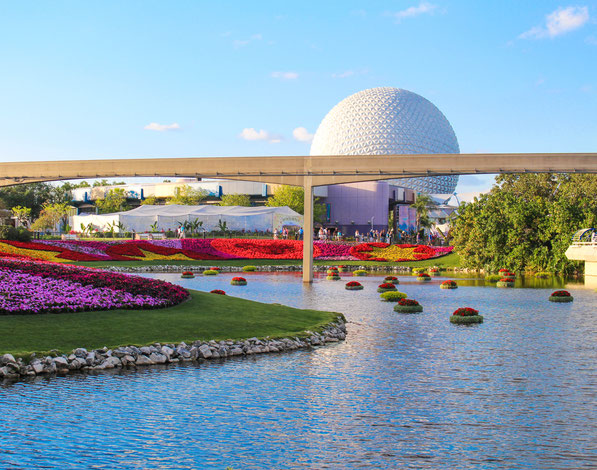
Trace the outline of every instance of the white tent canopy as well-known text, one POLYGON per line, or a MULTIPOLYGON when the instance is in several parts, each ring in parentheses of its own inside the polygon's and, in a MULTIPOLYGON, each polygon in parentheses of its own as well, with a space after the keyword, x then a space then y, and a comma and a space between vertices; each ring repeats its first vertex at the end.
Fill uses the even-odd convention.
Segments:
POLYGON ((124 231, 146 232, 150 230, 150 226, 157 222, 158 231, 174 230, 186 221, 190 222, 198 220, 203 222, 202 229, 208 231, 218 230, 220 221, 225 222, 229 230, 240 231, 273 231, 276 227, 279 231, 285 225, 303 226, 303 216, 288 207, 255 207, 198 205, 194 206, 186 205, 144 205, 132 210, 108 214, 84 214, 71 217, 71 226, 75 230, 79 230, 82 224, 87 227, 90 222, 96 229, 106 231, 110 225, 114 226, 120 224, 124 227, 124 231))

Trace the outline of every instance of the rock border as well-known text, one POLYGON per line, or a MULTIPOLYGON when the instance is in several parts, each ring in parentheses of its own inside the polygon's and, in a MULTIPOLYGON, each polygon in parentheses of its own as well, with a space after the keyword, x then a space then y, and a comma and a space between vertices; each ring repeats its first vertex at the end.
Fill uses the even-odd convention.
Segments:
POLYGON ((196 341, 189 345, 183 342, 177 344, 169 343, 155 343, 149 346, 124 346, 113 349, 103 348, 90 351, 84 348, 77 348, 68 355, 38 357, 34 356, 27 364, 22 358, 15 359, 12 354, 5 354, 0 357, 0 380, 17 380, 29 377, 41 376, 66 375, 72 373, 86 373, 120 368, 127 369, 135 369, 139 367, 175 363, 194 362, 240 356, 248 356, 258 354, 287 352, 302 349, 311 349, 315 347, 338 342, 346 338, 346 321, 342 316, 329 323, 318 333, 307 330, 303 338, 298 337, 277 339, 253 337, 242 341, 227 340, 223 341, 196 341))

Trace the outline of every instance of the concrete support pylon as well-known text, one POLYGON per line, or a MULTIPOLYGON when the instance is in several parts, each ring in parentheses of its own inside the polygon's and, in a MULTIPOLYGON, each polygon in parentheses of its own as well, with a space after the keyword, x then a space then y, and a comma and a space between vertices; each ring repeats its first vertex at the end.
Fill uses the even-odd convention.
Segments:
POLYGON ((313 283, 313 188, 310 177, 306 177, 304 184, 304 217, 303 228, 304 232, 303 237, 303 283, 313 283))

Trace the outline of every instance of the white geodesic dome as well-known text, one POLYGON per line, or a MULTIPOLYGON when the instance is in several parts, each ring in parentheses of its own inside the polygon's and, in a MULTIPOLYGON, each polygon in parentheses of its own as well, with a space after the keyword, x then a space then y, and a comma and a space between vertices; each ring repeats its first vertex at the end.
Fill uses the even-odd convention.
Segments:
MULTIPOLYGON (((422 96, 406 90, 389 87, 382 87, 364 90, 354 94, 341 101, 325 116, 315 134, 311 147, 310 155, 367 155, 454 153, 460 152, 456 136, 449 122, 439 109, 422 96)), ((401 179, 391 180, 397 185, 428 193, 453 193, 459 180, 457 175, 401 179)))

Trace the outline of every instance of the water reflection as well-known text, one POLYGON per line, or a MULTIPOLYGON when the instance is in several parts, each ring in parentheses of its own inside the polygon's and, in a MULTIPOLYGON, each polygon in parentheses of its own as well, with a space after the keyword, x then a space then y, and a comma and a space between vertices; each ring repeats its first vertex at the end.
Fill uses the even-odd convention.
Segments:
POLYGON ((184 280, 173 274, 159 277, 199 290, 224 289, 230 294, 261 301, 344 312, 350 323, 348 341, 311 352, 243 358, 198 365, 171 365, 132 372, 121 371, 93 376, 75 376, 0 387, 0 408, 5 432, 0 434, 0 468, 225 468, 228 464, 238 469, 289 468, 588 468, 597 466, 597 434, 593 423, 597 416, 597 373, 594 366, 597 356, 597 294, 562 280, 518 279, 519 289, 501 289, 486 285, 479 276, 459 277, 459 290, 440 290, 441 276, 423 284, 411 276, 401 276, 399 289, 425 306, 420 315, 394 314, 391 304, 381 302, 375 290, 382 277, 359 278, 365 291, 345 291, 342 285, 352 278, 343 274, 343 281, 327 281, 319 275, 312 286, 304 287, 299 274, 246 273, 247 287, 229 286, 231 274, 184 280), (447 316, 459 306, 477 307, 486 318, 486 323, 463 328, 449 323, 447 316), (576 300, 570 304, 554 304, 546 300, 551 289, 570 288, 576 300))

